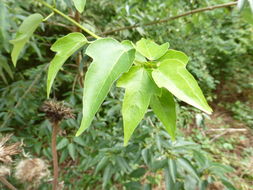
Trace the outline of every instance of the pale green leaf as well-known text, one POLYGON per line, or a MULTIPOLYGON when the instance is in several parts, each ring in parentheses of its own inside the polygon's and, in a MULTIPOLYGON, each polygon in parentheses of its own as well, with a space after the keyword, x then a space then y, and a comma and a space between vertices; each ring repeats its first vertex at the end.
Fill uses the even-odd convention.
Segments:
POLYGON ((85 3, 86 5, 86 0, 72 0, 76 9, 78 10, 78 12, 82 13, 84 11, 85 3))
POLYGON ((80 135, 83 131, 89 127, 94 117, 100 106, 104 100, 110 89, 112 85, 119 77, 123 73, 128 71, 132 64, 134 59, 135 54, 135 50, 127 48, 116 40, 110 38, 106 38, 97 40, 90 45, 87 49, 86 54, 94 59, 90 66, 85 76, 83 95, 83 118, 81 124, 81 126, 76 135, 80 135))
POLYGON ((183 52, 171 49, 170 49, 165 53, 167 54, 164 54, 161 58, 160 57, 158 61, 162 61, 168 59, 177 59, 182 62, 186 64, 185 65, 187 64, 189 60, 188 56, 184 53, 183 52))
POLYGON ((52 45, 51 50, 55 52, 57 52, 55 56, 51 62, 48 70, 47 83, 47 97, 49 97, 53 82, 58 72, 61 68, 65 61, 76 51, 87 43, 87 40, 84 35, 80 33, 74 32, 75 33, 71 33, 59 39, 52 45))
POLYGON ((10 41, 14 46, 11 55, 12 61, 15 67, 20 53, 24 46, 32 35, 41 22, 42 22, 43 18, 41 15, 36 13, 29 16, 25 19, 19 28, 16 35, 16 38, 10 41))
POLYGON ((165 127, 167 132, 170 134, 172 140, 175 140, 176 122, 176 107, 172 94, 165 89, 162 89, 162 93, 161 96, 157 96, 157 95, 152 96, 150 103, 150 105, 156 115, 160 120, 165 127))
POLYGON ((168 59, 166 60, 165 60, 160 63, 158 68, 152 72, 153 79, 160 88, 164 87, 168 90, 179 99, 205 112, 209 114, 213 111, 212 110, 209 106, 197 82, 194 78, 187 70, 184 63, 178 60, 174 59, 168 59))
POLYGON ((148 58, 150 60, 156 60, 163 56, 167 51, 169 47, 169 43, 164 43, 163 45, 159 45, 154 42, 151 40, 142 38, 141 40, 136 43, 136 50, 144 56, 148 58))
MULTIPOLYGON (((135 61, 140 62, 146 62, 147 61, 146 58, 137 51, 135 53, 135 61)), ((130 48, 135 48, 135 46, 132 42, 128 40, 124 40, 123 42, 122 40, 122 44, 127 47, 130 48)))
POLYGON ((124 74, 119 80, 117 84, 118 87, 122 87, 126 89, 122 108, 123 121, 124 129, 124 145, 127 145, 128 142, 135 129, 140 122, 144 116, 146 112, 149 105, 151 96, 156 92, 156 86, 152 79, 149 75, 148 71, 144 67, 135 66, 130 69, 128 73, 124 74))

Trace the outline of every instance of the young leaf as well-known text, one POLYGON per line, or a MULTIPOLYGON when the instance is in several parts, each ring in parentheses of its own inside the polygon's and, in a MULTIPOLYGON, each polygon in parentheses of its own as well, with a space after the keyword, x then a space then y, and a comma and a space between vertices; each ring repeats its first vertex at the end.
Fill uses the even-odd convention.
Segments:
POLYGON ((82 13, 84 9, 86 2, 86 0, 72 0, 76 9, 77 9, 79 13, 82 13))
POLYGON ((16 35, 16 38, 10 41, 14 46, 12 51, 11 54, 12 61, 15 67, 18 59, 18 57, 25 44, 27 43, 29 39, 32 35, 41 22, 42 22, 43 18, 41 15, 36 13, 29 16, 25 19, 19 28, 16 35))
POLYGON ((188 56, 184 53, 176 50, 170 49, 165 53, 167 54, 164 54, 161 58, 160 57, 158 61, 162 61, 168 59, 177 59, 182 62, 186 64, 185 65, 187 64, 189 60, 188 56))
POLYGON ((124 129, 124 145, 126 146, 132 134, 137 126, 144 116, 149 105, 151 96, 155 93, 157 87, 149 75, 148 71, 144 67, 135 66, 130 69, 128 73, 124 74, 119 80, 117 84, 118 87, 122 87, 126 89, 122 108, 123 121, 124 129))
POLYGON ((47 97, 49 97, 53 82, 58 72, 61 68, 65 61, 76 51, 87 43, 87 40, 84 35, 80 33, 74 32, 75 33, 71 33, 59 39, 52 45, 51 50, 55 52, 57 52, 55 56, 51 62, 48 70, 47 83, 47 97))
POLYGON ((172 94, 165 89, 162 89, 162 93, 161 96, 157 96, 157 95, 152 96, 150 103, 150 105, 157 117, 158 117, 165 127, 167 131, 170 135, 173 141, 174 139, 175 141, 176 122, 176 107, 172 94))
POLYGON ((209 114, 213 111, 212 110, 207 103, 203 94, 197 82, 194 78, 187 70, 184 63, 176 59, 167 59, 163 61, 162 61, 157 69, 152 72, 153 79, 160 88, 164 87, 168 90, 179 99, 205 112, 209 114))
POLYGON ((112 85, 119 77, 123 73, 129 70, 133 62, 135 54, 135 50, 126 47, 117 41, 111 38, 106 38, 97 40, 90 45, 86 50, 86 54, 93 58, 93 61, 90 66, 85 76, 83 95, 83 118, 79 129, 76 135, 80 135, 83 131, 89 127, 94 117, 100 106, 104 100, 110 89, 112 85))
POLYGON ((136 50, 144 56, 148 58, 150 60, 154 60, 158 59, 164 55, 167 51, 169 47, 169 43, 164 43, 163 45, 159 45, 154 42, 151 40, 146 39, 142 38, 141 40, 136 43, 136 50))

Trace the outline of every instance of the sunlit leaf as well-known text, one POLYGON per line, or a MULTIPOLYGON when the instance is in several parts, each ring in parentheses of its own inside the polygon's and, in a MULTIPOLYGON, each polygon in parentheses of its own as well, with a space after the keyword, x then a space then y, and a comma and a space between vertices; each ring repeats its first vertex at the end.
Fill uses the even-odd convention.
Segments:
POLYGON ((186 64, 185 65, 187 64, 189 60, 188 56, 184 53, 183 52, 171 49, 170 49, 157 61, 162 61, 168 59, 177 59, 182 62, 186 64))
POLYGON ((14 46, 11 55, 12 61, 15 67, 20 53, 24 46, 32 35, 41 22, 42 22, 43 18, 41 15, 36 13, 37 14, 33 14, 26 18, 20 26, 17 32, 16 37, 16 38, 10 41, 14 46))
POLYGON ((167 59, 163 61, 162 61, 157 69, 152 72, 152 75, 156 83, 160 88, 164 87, 168 90, 179 99, 205 112, 209 114, 213 111, 212 110, 207 103, 207 102, 197 82, 194 78, 187 70, 184 63, 178 60, 174 59, 167 59))
POLYGON ((47 97, 49 97, 53 82, 58 72, 61 68, 65 61, 76 51, 87 43, 87 41, 83 34, 75 32, 76 33, 71 33, 59 39, 52 45, 51 50, 55 52, 57 52, 55 56, 51 62, 48 70, 47 83, 47 97))
POLYGON ((155 60, 163 56, 167 51, 169 47, 169 43, 166 43, 162 45, 159 45, 154 42, 151 40, 142 38, 141 40, 136 43, 136 50, 144 56, 148 58, 150 60, 155 60))
POLYGON ((72 0, 76 9, 78 10, 78 12, 82 13, 84 9, 86 2, 86 0, 72 0))
POLYGON ((135 50, 125 46, 113 39, 108 38, 97 40, 90 45, 87 49, 86 54, 94 59, 90 66, 85 76, 83 95, 83 117, 80 128, 76 135, 80 135, 83 131, 89 127, 94 117, 100 106, 104 100, 110 89, 112 85, 119 77, 123 73, 129 70, 133 62, 135 54, 135 50))

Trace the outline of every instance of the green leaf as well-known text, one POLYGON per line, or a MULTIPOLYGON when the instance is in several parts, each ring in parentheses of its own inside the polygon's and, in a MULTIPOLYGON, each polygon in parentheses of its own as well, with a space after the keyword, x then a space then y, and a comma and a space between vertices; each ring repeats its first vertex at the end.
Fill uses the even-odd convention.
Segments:
POLYGON ((8 74, 12 79, 14 78, 13 73, 10 66, 9 65, 6 59, 1 55, 0 56, 0 68, 3 68, 8 74))
POLYGON ((221 178, 221 180, 223 184, 226 188, 228 190, 236 190, 236 189, 233 184, 226 179, 225 178, 221 178))
POLYGON ((68 150, 70 155, 73 160, 75 160, 75 151, 76 153, 75 149, 75 145, 73 143, 69 143, 71 144, 68 144, 68 150))
POLYGON ((56 150, 59 150, 65 147, 69 144, 69 142, 67 138, 62 138, 64 139, 60 139, 62 140, 58 143, 56 148, 58 149, 56 150))
POLYGON ((51 50, 55 52, 57 52, 55 56, 51 62, 48 70, 47 83, 47 97, 49 97, 53 82, 58 72, 61 68, 65 61, 76 51, 87 43, 87 40, 83 34, 76 32, 72 33, 71 33, 59 39, 52 45, 51 50))
MULTIPOLYGON (((147 61, 146 58, 137 51, 135 53, 135 61, 142 62, 146 62, 147 61)), ((127 47, 130 48, 135 48, 135 45, 133 44, 134 43, 128 40, 124 40, 123 42, 122 40, 122 44, 127 47)))
POLYGON ((183 158, 178 158, 177 161, 178 164, 185 170, 190 174, 196 178, 198 181, 199 179, 199 177, 196 170, 195 169, 192 165, 187 159, 183 158))
POLYGON ((97 165, 96 169, 95 170, 95 175, 107 165, 109 164, 109 159, 106 155, 105 157, 103 157, 97 165))
POLYGON ((177 170, 177 166, 175 160, 171 159, 169 159, 168 162, 169 168, 169 172, 172 179, 175 184, 176 182, 177 170))
POLYGON ((194 78, 187 70, 184 63, 176 59, 167 59, 163 61, 162 61, 156 70, 155 69, 152 73, 153 78, 156 83, 160 88, 164 87, 168 90, 179 99, 205 112, 209 114, 213 111, 212 110, 209 106, 197 82, 194 78))
POLYGON ((113 173, 113 169, 111 164, 110 164, 108 165, 107 165, 104 171, 103 176, 103 183, 102 186, 104 190, 106 186, 110 180, 113 173))
POLYGON ((133 62, 135 54, 135 50, 130 48, 126 47, 117 41, 111 38, 107 38, 103 39, 99 39, 94 42, 86 49, 86 54, 94 59, 90 66, 85 76, 83 95, 83 118, 81 124, 81 126, 76 135, 80 135, 83 131, 89 127, 94 117, 100 106, 104 100, 110 89, 112 85, 119 77, 123 73, 129 70, 133 62))
POLYGON ((84 11, 85 3, 86 5, 86 0, 72 0, 76 9, 78 10, 78 12, 82 13, 84 11))
POLYGON ((29 16, 25 19, 19 28, 16 35, 16 38, 10 41, 14 46, 12 51, 11 54, 12 61, 15 67, 18 59, 18 57, 25 44, 27 43, 29 39, 32 35, 41 22, 42 22, 43 18, 41 15, 36 13, 29 16))
POLYGON ((146 39, 142 38, 141 40, 136 43, 136 50, 144 56, 148 58, 150 60, 156 60, 163 56, 167 51, 169 47, 169 43, 164 43, 163 45, 159 45, 154 42, 151 40, 146 39))
POLYGON ((253 15, 251 11, 249 6, 248 6, 244 8, 241 14, 242 18, 247 22, 253 25, 253 15))
POLYGON ((165 127, 167 132, 169 133, 173 141, 174 139, 175 141, 176 122, 176 107, 174 99, 171 93, 166 90, 167 89, 162 89, 162 93, 161 96, 157 96, 157 95, 152 96, 150 103, 150 105, 152 109, 156 115, 158 117, 165 127))
POLYGON ((124 145, 126 146, 132 134, 137 126, 144 116, 146 112, 150 102, 151 97, 157 88, 153 81, 148 72, 145 68, 137 66, 133 66, 128 73, 124 74, 119 80, 117 84, 118 87, 122 87, 126 89, 122 108, 123 121, 124 129, 124 145))
POLYGON ((189 59, 189 57, 184 53, 183 52, 171 49, 170 49, 166 52, 165 56, 164 54, 161 58, 160 57, 158 61, 162 61, 168 59, 177 59, 182 62, 186 64, 185 65, 188 63, 189 59))
POLYGON ((86 146, 87 145, 84 140, 80 137, 75 137, 74 136, 73 141, 81 146, 86 146))

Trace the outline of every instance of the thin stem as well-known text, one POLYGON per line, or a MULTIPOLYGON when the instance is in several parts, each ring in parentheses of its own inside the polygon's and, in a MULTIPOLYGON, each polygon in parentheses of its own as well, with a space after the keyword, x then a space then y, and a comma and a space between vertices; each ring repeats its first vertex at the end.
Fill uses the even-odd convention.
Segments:
POLYGON ((8 189, 13 190, 18 190, 10 183, 2 176, 0 176, 0 180, 8 189))
POLYGON ((73 19, 68 16, 62 12, 55 8, 49 4, 42 0, 36 0, 56 13, 60 15, 66 19, 71 22, 78 27, 90 35, 97 39, 102 38, 100 37, 91 31, 84 27, 73 19))
POLYGON ((52 148, 53 164, 53 176, 54 174, 53 183, 53 190, 57 190, 58 184, 58 158, 56 146, 56 140, 58 132, 59 124, 59 122, 57 121, 53 123, 52 141, 52 147, 50 148, 52 148))
POLYGON ((218 5, 201 8, 195 9, 178 15, 170 17, 163 19, 158 20, 147 23, 141 24, 134 24, 136 25, 122 27, 108 31, 106 31, 100 34, 100 35, 104 35, 113 33, 124 30, 130 29, 147 26, 164 23, 169 21, 173 20, 190 15, 201 12, 210 11, 215 9, 228 7, 233 6, 234 6, 238 3, 236 2, 228 2, 230 3, 220 4, 218 5))
POLYGON ((50 17, 54 15, 54 12, 53 12, 51 13, 47 16, 47 17, 43 19, 43 22, 47 21, 50 17))

